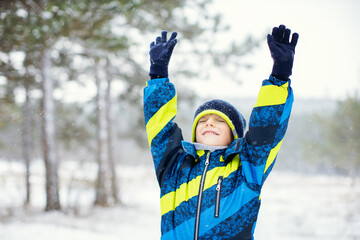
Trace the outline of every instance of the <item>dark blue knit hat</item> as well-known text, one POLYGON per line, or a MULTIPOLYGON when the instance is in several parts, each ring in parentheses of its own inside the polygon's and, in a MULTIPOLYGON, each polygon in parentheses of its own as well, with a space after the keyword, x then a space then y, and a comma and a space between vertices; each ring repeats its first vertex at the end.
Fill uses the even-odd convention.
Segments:
POLYGON ((195 136, 196 128, 197 124, 200 118, 208 114, 215 114, 221 117, 227 122, 231 129, 234 137, 234 139, 243 137, 246 126, 246 121, 242 114, 236 109, 233 105, 226 101, 218 99, 214 99, 206 102, 199 106, 194 115, 194 119, 192 133, 192 141, 195 142, 195 136))

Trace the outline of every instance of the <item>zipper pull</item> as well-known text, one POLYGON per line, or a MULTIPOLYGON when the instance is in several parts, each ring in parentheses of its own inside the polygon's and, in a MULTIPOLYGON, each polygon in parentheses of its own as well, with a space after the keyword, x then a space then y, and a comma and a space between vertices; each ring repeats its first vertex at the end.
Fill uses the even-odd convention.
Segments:
POLYGON ((217 218, 219 217, 220 205, 220 201, 221 185, 223 180, 223 176, 219 176, 218 181, 216 188, 216 197, 215 208, 214 217, 217 218))
POLYGON ((210 151, 209 151, 206 156, 205 166, 208 166, 209 165, 210 155, 210 151))
POLYGON ((216 191, 220 191, 221 189, 221 184, 223 180, 223 176, 219 176, 218 183, 217 184, 216 191))

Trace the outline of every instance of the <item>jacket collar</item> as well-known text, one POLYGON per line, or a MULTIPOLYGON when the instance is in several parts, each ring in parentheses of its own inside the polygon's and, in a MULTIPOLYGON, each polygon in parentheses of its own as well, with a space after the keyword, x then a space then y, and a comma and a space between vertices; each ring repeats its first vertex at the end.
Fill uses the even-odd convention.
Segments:
POLYGON ((182 141, 182 146, 185 152, 191 156, 195 159, 199 158, 198 157, 197 151, 193 143, 191 143, 186 141, 182 141))
POLYGON ((222 150, 227 148, 229 146, 213 146, 197 143, 196 142, 192 144, 194 145, 194 146, 197 151, 200 150, 206 150, 212 152, 218 150, 222 150))
POLYGON ((229 146, 210 146, 202 144, 196 143, 191 143, 186 141, 182 141, 182 145, 185 152, 190 155, 195 159, 199 157, 197 153, 197 150, 207 150, 212 152, 217 150, 221 150, 225 149, 225 153, 223 156, 225 161, 226 161, 228 157, 237 154, 241 151, 241 148, 243 139, 238 138, 233 141, 229 146))
POLYGON ((236 139, 230 144, 226 150, 224 156, 224 158, 225 162, 230 156, 233 156, 240 153, 242 149, 244 138, 240 138, 236 139))

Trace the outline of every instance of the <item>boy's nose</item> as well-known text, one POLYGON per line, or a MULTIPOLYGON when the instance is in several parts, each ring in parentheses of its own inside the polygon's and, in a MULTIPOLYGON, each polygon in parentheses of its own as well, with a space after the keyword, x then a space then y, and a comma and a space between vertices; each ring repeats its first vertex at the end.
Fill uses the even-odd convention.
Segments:
POLYGON ((214 125, 213 121, 209 120, 206 122, 207 127, 208 126, 214 126, 214 125))

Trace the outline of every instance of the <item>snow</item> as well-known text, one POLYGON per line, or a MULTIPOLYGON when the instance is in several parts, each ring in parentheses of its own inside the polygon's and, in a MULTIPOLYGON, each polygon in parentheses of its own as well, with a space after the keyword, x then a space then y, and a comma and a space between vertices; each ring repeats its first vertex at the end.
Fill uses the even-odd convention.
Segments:
MULTIPOLYGON (((42 161, 37 161, 32 164, 31 171, 32 193, 31 206, 24 208, 22 204, 25 198, 25 169, 21 163, 0 160, 0 240, 22 240, 35 239, 39 240, 58 239, 76 240, 81 239, 93 240, 98 239, 106 240, 125 239, 160 239, 160 218, 159 191, 154 172, 151 166, 118 166, 120 189, 123 205, 110 207, 93 207, 94 195, 94 186, 97 170, 96 165, 71 162, 63 162, 60 166, 60 193, 63 212, 44 212, 45 202, 44 171, 42 161)), ((275 169, 269 177, 262 191, 262 204, 256 229, 255 240, 288 239, 298 240, 327 239, 343 239, 348 240, 360 239, 360 186, 356 185, 352 187, 350 178, 337 176, 315 175, 306 175, 297 173, 281 172, 275 169)))
POLYGON ((60 178, 60 193, 63 212, 44 212, 45 204, 45 176, 43 163, 39 160, 33 163, 31 169, 32 174, 31 183, 33 184, 31 206, 25 209, 22 207, 25 197, 25 168, 21 163, 0 161, 0 188, 2 192, 0 196, 0 240, 26 240, 35 238, 39 240, 76 239, 100 239, 104 240, 121 239, 160 239, 160 220, 159 191, 154 172, 150 167, 142 166, 119 166, 118 171, 123 205, 112 207, 93 207, 95 195, 94 189, 97 172, 96 164, 84 164, 72 162, 63 162, 60 166, 59 174, 60 178))
POLYGON ((360 186, 351 187, 351 179, 343 177, 316 175, 307 176, 307 175, 285 173, 281 172, 273 172, 263 189, 262 194, 262 205, 259 216, 257 230, 258 239, 300 239, 360 239, 360 202, 357 200, 360 195, 360 186))

